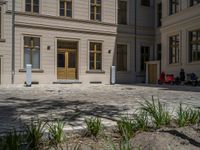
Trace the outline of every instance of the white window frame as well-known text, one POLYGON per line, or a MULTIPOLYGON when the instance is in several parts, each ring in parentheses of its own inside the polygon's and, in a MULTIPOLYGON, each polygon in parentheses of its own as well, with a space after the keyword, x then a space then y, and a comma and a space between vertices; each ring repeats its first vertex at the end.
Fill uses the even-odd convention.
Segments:
POLYGON ((103 22, 104 20, 104 6, 103 8, 104 4, 104 0, 101 0, 101 21, 96 20, 92 20, 91 17, 91 0, 89 0, 89 5, 88 3, 89 9, 87 10, 89 10, 88 14, 89 16, 88 17, 90 21, 99 22, 103 22))
POLYGON ((72 17, 64 16, 60 16, 60 0, 58 0, 57 3, 57 8, 58 12, 57 10, 57 16, 62 17, 70 18, 74 18, 74 16, 75 10, 74 12, 75 5, 74 7, 75 3, 74 5, 74 0, 72 0, 72 17))

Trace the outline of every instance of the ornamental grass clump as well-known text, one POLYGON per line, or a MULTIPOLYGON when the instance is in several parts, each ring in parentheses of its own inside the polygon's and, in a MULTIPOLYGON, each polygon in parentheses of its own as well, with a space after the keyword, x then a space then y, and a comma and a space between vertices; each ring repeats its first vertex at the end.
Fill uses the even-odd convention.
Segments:
POLYGON ((35 121, 32 120, 30 125, 26 125, 25 128, 25 132, 26 138, 27 148, 33 150, 40 150, 41 148, 44 144, 43 137, 44 137, 45 129, 46 122, 44 122, 38 119, 39 120, 35 121))
POLYGON ((51 144, 55 147, 59 147, 60 145, 64 140, 64 127, 65 123, 63 122, 58 120, 55 124, 51 124, 47 125, 50 127, 48 128, 49 134, 49 139, 51 144))
POLYGON ((159 128, 164 125, 169 125, 171 120, 171 116, 167 110, 167 107, 158 100, 157 99, 157 103, 153 97, 151 102, 146 100, 144 103, 141 103, 141 108, 144 112, 148 112, 147 113, 151 118, 153 122, 156 126, 158 128, 159 128))
POLYGON ((187 107, 183 107, 182 103, 181 102, 177 111, 177 123, 179 127, 184 127, 184 126, 197 124, 200 118, 200 111, 192 108, 187 107))
POLYGON ((130 140, 134 135, 135 129, 136 131, 136 127, 134 121, 134 120, 128 117, 122 117, 121 119, 117 121, 117 125, 118 131, 122 138, 126 140, 130 140))
POLYGON ((0 140, 0 150, 21 150, 22 148, 22 136, 21 134, 16 132, 16 130, 12 130, 14 131, 11 131, 7 134, 1 137, 0 140))
POLYGON ((148 126, 149 122, 148 119, 148 115, 146 111, 140 111, 134 118, 135 126, 137 130, 142 131, 147 131, 148 130, 148 126))
POLYGON ((85 120, 87 131, 87 135, 92 136, 96 138, 97 138, 98 134, 99 136, 100 134, 101 133, 103 129, 103 125, 102 124, 101 119, 97 118, 89 118, 85 119, 85 120))

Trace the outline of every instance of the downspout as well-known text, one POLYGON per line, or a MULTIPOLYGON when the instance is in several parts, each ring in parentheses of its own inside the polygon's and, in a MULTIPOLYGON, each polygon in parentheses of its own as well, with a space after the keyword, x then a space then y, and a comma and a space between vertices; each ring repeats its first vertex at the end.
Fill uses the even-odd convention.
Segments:
POLYGON ((14 84, 15 69, 15 0, 12 0, 12 70, 11 77, 12 75, 11 80, 12 84, 14 84))
POLYGON ((135 35, 135 72, 137 72, 137 65, 136 62, 137 64, 137 59, 136 55, 137 49, 136 51, 137 47, 137 0, 135 0, 135 29, 134 27, 135 35))

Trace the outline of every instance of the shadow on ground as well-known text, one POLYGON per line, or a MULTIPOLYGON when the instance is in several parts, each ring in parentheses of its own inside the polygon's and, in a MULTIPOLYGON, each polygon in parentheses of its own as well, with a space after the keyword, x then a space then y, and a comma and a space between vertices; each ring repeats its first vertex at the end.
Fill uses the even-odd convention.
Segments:
POLYGON ((14 128, 18 128, 30 121, 33 117, 37 117, 41 118, 46 119, 49 121, 54 121, 58 119, 64 120, 66 123, 72 126, 81 126, 82 124, 83 119, 87 116, 94 116, 114 121, 126 111, 129 109, 125 107, 123 108, 112 105, 100 105, 100 104, 83 101, 75 100, 76 101, 71 101, 60 99, 50 99, 46 100, 32 99, 25 99, 14 97, 10 97, 2 101, 0 103, 4 104, 8 104, 7 105, 0 107, 0 132, 4 132, 14 127, 14 128))

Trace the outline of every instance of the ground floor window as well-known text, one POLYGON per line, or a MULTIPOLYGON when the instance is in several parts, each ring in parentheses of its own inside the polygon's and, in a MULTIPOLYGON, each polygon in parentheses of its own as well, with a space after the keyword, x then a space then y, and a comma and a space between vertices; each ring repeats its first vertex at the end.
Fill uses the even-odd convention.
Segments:
POLYGON ((161 44, 157 44, 157 60, 161 60, 162 50, 161 44))
POLYGON ((179 63, 179 41, 180 43, 179 35, 174 35, 170 37, 169 38, 169 62, 170 64, 179 63))
POLYGON ((189 61, 192 62, 196 61, 200 61, 200 29, 198 30, 197 30, 189 32, 189 61))
POLYGON ((89 59, 89 69, 92 70, 102 70, 102 43, 92 42, 90 42, 90 46, 89 59))
POLYGON ((127 71, 127 45, 125 44, 117 44, 117 71, 127 71))
POLYGON ((32 68, 35 69, 39 69, 40 67, 40 39, 39 37, 35 37, 25 36, 24 39, 24 68, 26 68, 26 64, 32 64, 32 68))
POLYGON ((141 49, 141 70, 142 72, 146 70, 146 66, 145 62, 149 61, 150 59, 150 47, 146 46, 142 46, 141 49))

